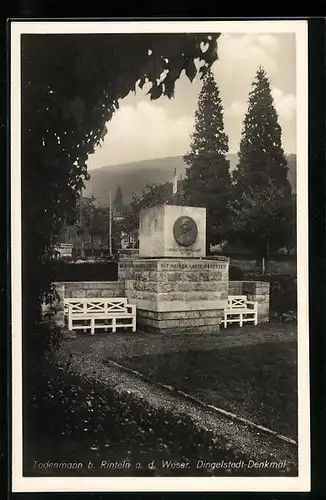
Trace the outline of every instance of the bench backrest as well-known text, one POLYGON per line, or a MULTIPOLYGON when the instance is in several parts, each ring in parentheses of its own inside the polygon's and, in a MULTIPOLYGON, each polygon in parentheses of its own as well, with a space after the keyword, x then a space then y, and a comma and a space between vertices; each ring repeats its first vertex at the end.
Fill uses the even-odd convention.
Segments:
POLYGON ((228 296, 228 306, 227 304, 228 309, 235 309, 239 308, 240 309, 246 307, 247 299, 248 298, 244 295, 231 295, 233 296, 228 296))
POLYGON ((64 299, 64 304, 65 314, 68 314, 68 310, 72 315, 81 313, 85 314, 89 313, 94 314, 108 313, 113 312, 124 312, 128 303, 128 299, 123 297, 119 298, 79 298, 68 298, 64 299))

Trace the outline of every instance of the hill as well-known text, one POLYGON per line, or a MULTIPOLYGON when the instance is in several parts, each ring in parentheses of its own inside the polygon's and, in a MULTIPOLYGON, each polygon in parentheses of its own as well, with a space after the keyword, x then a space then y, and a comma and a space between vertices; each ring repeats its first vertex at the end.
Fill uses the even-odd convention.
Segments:
MULTIPOLYGON (((93 195, 100 203, 107 204, 110 190, 112 191, 113 198, 119 185, 122 191, 124 204, 130 202, 134 193, 139 193, 145 188, 147 184, 157 183, 172 182, 175 168, 179 178, 185 174, 186 166, 181 156, 176 156, 135 162, 103 167, 90 171, 91 178, 86 185, 84 196, 89 196, 93 195)), ((296 190, 295 186, 296 180, 296 155, 292 154, 288 156, 289 172, 289 180, 294 193, 296 190)), ((237 161, 237 154, 229 154, 230 165, 231 171, 235 168, 237 161)))

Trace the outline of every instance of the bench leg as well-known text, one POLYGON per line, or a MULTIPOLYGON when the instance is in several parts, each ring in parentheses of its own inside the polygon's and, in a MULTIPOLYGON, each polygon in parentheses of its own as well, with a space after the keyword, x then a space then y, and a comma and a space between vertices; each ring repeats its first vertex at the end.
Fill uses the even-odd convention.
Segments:
POLYGON ((95 320, 93 317, 91 320, 91 335, 94 335, 95 333, 95 320))
POLYGON ((115 333, 116 331, 116 319, 114 316, 112 319, 112 332, 115 333))
POLYGON ((134 316, 133 321, 132 331, 135 332, 136 332, 136 319, 134 316))
POLYGON ((243 327, 243 315, 244 314, 240 313, 240 327, 243 327))

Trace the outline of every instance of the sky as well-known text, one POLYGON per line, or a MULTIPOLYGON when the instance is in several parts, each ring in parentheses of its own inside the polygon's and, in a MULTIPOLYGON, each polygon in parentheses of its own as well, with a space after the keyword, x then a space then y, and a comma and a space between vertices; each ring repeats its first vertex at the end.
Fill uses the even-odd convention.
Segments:
MULTIPOLYGON (((261 64, 266 71, 269 78, 275 105, 283 132, 282 136, 283 148, 287 154, 296 153, 296 64, 295 35, 291 33, 249 33, 239 34, 222 33, 218 41, 218 59, 212 67, 224 108, 224 118, 225 130, 228 135, 230 153, 237 153, 241 135, 242 123, 247 109, 248 95, 257 70, 261 64)), ((149 87, 137 90, 135 95, 133 92, 120 102, 120 107, 107 124, 107 134, 102 144, 88 160, 89 170, 104 166, 150 159, 184 155, 188 150, 194 126, 194 116, 202 83, 198 76, 191 84, 184 72, 176 83, 174 98, 162 97, 152 102, 146 93, 149 87)))

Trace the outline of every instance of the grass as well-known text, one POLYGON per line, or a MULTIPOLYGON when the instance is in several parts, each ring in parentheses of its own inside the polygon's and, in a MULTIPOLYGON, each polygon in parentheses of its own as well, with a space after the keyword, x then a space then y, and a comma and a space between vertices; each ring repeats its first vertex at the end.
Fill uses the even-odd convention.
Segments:
MULTIPOLYGON (((223 440, 216 442, 209 431, 204 435, 196 430, 190 419, 164 411, 155 412, 144 401, 141 405, 131 397, 120 397, 100 384, 94 384, 80 379, 69 372, 52 370, 50 366, 33 374, 34 380, 30 380, 34 385, 33 396, 25 407, 24 450, 24 476, 31 476, 172 476, 241 475, 260 476, 259 470, 252 469, 246 473, 243 469, 203 469, 196 466, 198 459, 205 462, 226 461, 236 462, 247 457, 243 453, 229 448, 223 440), (50 463, 64 464, 79 463, 83 466, 77 469, 61 468, 40 468, 39 464, 50 463), (163 462, 171 460, 178 462, 189 462, 191 468, 182 470, 178 469, 164 468, 163 462), (130 463, 130 468, 108 468, 102 465, 103 461, 114 463, 130 463), (156 467, 150 468, 149 463, 154 463, 156 467), (92 469, 87 465, 92 462, 92 469)), ((294 475, 293 471, 268 470, 265 475, 294 475)))
MULTIPOLYGON (((296 438, 296 355, 295 332, 292 326, 267 325, 257 328, 230 329, 218 336, 191 335, 162 337, 155 335, 88 335, 78 334, 76 340, 63 342, 61 352, 63 364, 40 366, 24 380, 27 397, 24 407, 24 474, 28 476, 48 475, 52 476, 173 475, 243 475, 243 470, 225 470, 206 471, 195 468, 196 460, 237 460, 245 458, 247 451, 246 446, 237 449, 229 447, 228 438, 220 434, 218 442, 214 441, 209 430, 205 433, 199 432, 188 415, 168 410, 164 405, 158 410, 145 397, 139 401, 125 391, 117 392, 113 389, 117 381, 114 376, 110 383, 105 382, 105 376, 87 377, 88 371, 101 373, 106 359, 116 359, 119 363, 136 369, 154 380, 169 384, 192 393, 201 399, 243 415, 292 437, 296 438), (33 465, 35 461, 83 462, 84 466, 77 470, 38 469, 33 465), (148 464, 153 460, 157 463, 171 459, 190 462, 195 465, 185 471, 166 469, 149 469, 148 464), (134 463, 132 470, 101 468, 102 460, 134 463), (70 355, 78 356, 77 369, 68 369, 70 355), (96 466, 91 471, 86 467, 90 460, 96 466), (133 468, 138 461, 143 465, 140 470, 133 468)), ((295 471, 271 471, 267 475, 296 475, 295 471)), ((248 475, 262 475, 261 471, 247 470, 248 475)), ((234 433, 241 432, 235 424, 234 433)))
POLYGON ((296 358, 296 342, 292 341, 278 342, 239 346, 208 350, 193 350, 146 355, 121 359, 120 363, 125 366, 136 370, 147 376, 151 380, 169 385, 198 397, 205 402, 235 413, 274 430, 289 437, 296 439, 297 435, 297 381, 296 358))

